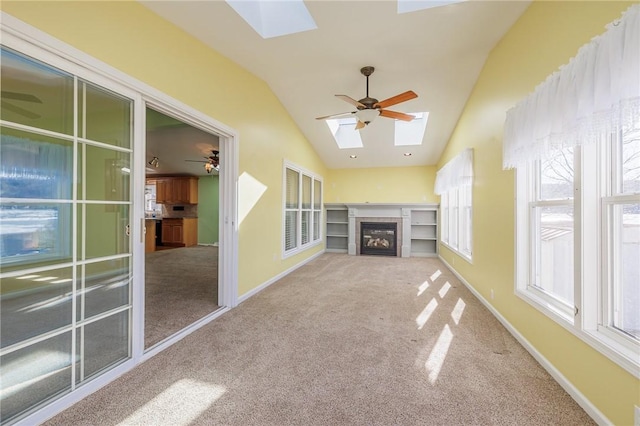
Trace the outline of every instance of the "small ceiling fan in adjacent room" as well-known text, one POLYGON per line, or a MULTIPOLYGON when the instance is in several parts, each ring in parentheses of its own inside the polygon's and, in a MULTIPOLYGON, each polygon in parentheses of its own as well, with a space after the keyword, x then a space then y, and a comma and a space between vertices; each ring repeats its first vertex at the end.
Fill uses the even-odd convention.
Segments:
POLYGON ((220 168, 219 159, 219 151, 215 150, 212 150, 212 155, 207 157, 202 157, 206 160, 184 160, 190 162, 197 162, 204 163, 204 167, 207 173, 209 174, 213 171, 219 172, 220 168))
POLYGON ((36 119, 41 117, 41 115, 17 105, 13 102, 24 103, 37 103, 42 104, 42 100, 36 96, 26 93, 7 91, 2 90, 0 94, 1 100, 1 108, 30 119, 36 119))
POLYGON ((369 97, 369 76, 374 72, 375 68, 371 66, 364 66, 360 71, 366 78, 366 96, 360 100, 356 100, 346 95, 334 95, 356 107, 356 111, 336 114, 315 118, 319 120, 342 118, 353 116, 357 118, 356 130, 363 128, 374 120, 378 116, 407 121, 412 121, 414 116, 400 112, 385 109, 385 108, 419 97, 416 93, 410 90, 389 98, 382 101, 369 97))

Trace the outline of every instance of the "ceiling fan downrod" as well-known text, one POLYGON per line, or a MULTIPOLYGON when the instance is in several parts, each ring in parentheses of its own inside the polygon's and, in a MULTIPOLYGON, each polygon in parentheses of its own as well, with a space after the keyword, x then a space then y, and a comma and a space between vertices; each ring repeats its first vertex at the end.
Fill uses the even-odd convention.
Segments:
POLYGON ((358 109, 373 109, 373 105, 379 101, 369 97, 369 76, 374 72, 375 68, 372 66, 366 66, 360 69, 362 74, 366 77, 366 97, 358 101, 367 108, 362 108, 358 107, 358 109))

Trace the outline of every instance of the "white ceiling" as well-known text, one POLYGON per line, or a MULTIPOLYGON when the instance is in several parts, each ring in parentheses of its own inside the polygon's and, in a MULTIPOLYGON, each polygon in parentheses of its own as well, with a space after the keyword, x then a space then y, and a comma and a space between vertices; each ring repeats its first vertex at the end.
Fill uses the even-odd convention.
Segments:
POLYGON ((377 1, 354 0, 348 1, 305 1, 318 29, 263 40, 225 1, 141 1, 145 6, 253 73, 268 84, 329 168, 407 166, 436 164, 456 124, 489 52, 529 5, 530 1, 470 1, 401 14, 397 14, 397 3, 391 0, 377 1), (422 146, 394 147, 394 120, 379 117, 361 132, 364 148, 339 150, 326 123, 314 117, 355 110, 352 106, 333 96, 342 93, 357 100, 365 97, 365 77, 360 74, 360 67, 374 65, 375 71, 369 79, 369 96, 382 100, 411 89, 418 94, 418 98, 387 108, 405 113, 429 111, 429 119, 422 146), (349 159, 350 154, 356 154, 358 159, 349 159), (404 152, 412 152, 410 157, 403 156, 404 152))

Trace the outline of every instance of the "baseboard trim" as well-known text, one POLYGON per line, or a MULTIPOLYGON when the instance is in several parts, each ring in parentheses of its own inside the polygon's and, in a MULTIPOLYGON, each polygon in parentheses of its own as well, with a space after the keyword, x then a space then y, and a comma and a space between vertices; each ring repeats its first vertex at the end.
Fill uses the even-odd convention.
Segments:
POLYGON ((280 273, 251 290, 238 298, 238 305, 261 291, 265 289, 269 286, 302 266, 318 257, 325 252, 322 250, 295 265, 280 273))
POLYGON ((437 256, 443 263, 467 288, 494 316, 538 362, 580 406, 596 423, 603 426, 612 424, 604 414, 594 405, 547 359, 504 317, 464 278, 441 256, 437 256))

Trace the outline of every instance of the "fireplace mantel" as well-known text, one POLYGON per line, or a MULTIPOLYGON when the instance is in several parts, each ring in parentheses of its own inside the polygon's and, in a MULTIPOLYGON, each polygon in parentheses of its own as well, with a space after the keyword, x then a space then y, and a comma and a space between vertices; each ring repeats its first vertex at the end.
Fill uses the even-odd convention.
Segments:
POLYGON ((437 215, 438 205, 429 203, 348 203, 334 204, 325 204, 327 223, 327 250, 334 251, 345 251, 351 255, 359 255, 359 230, 361 221, 398 222, 398 240, 399 256, 403 257, 418 256, 437 256, 437 215), (333 232, 334 227, 344 226, 347 231, 333 232), (340 223, 335 222, 332 218, 336 217, 336 213, 340 215, 340 223))

